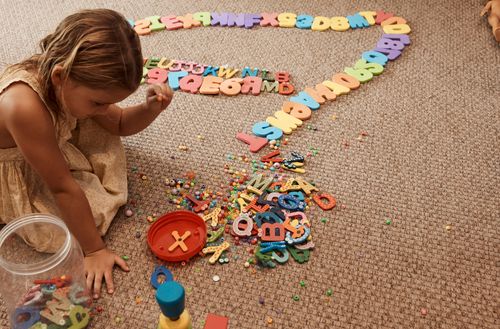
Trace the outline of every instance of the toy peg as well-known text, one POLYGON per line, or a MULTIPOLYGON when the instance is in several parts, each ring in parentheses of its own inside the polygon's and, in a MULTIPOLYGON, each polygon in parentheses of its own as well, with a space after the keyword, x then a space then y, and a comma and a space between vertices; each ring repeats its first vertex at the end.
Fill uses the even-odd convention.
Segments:
POLYGON ((320 208, 326 211, 332 209, 336 206, 336 202, 335 198, 331 195, 327 193, 320 193, 322 194, 317 194, 313 196, 313 200, 317 203, 320 208), (326 199, 328 201, 327 203, 323 202, 323 199, 326 199))
POLYGON ((179 231, 172 231, 172 235, 176 242, 173 243, 168 249, 169 252, 171 252, 177 248, 178 247, 180 247, 183 252, 189 251, 188 250, 188 248, 184 242, 191 234, 191 231, 186 231, 181 237, 178 232, 179 231))
POLYGON ((223 251, 227 250, 230 246, 228 242, 224 241, 221 245, 208 247, 204 248, 202 251, 203 254, 212 253, 214 253, 209 260, 210 265, 211 264, 215 264, 217 262, 223 251))
POLYGON ((212 227, 216 227, 218 225, 219 217, 219 216, 221 212, 221 208, 219 207, 217 207, 210 213, 202 217, 205 222, 209 220, 211 220, 211 225, 212 227))
POLYGON ((155 293, 156 300, 159 305, 161 312, 158 324, 156 329, 192 329, 192 322, 191 317, 188 311, 185 307, 186 302, 185 299, 185 291, 182 285, 175 281, 171 281, 161 284, 155 293))
POLYGON ((492 29, 492 32, 497 42, 500 42, 500 0, 490 0, 492 1, 488 1, 488 2, 482 10, 480 15, 483 16, 487 13, 488 13, 489 11, 488 22, 492 29))

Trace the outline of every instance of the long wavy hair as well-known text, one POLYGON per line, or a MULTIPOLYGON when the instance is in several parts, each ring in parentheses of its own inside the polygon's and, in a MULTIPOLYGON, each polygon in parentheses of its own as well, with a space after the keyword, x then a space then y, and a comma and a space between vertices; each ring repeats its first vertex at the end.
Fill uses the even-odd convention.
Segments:
POLYGON ((142 68, 143 60, 139 37, 124 17, 115 11, 107 9, 93 9, 91 10, 83 10, 68 16, 58 25, 55 31, 41 40, 39 44, 41 52, 31 56, 19 63, 9 66, 0 77, 18 70, 25 70, 35 73, 48 106, 59 115, 61 110, 57 100, 51 78, 52 71, 57 64, 63 67, 62 79, 69 78, 87 87, 97 89, 119 88, 128 90, 132 92, 138 88, 142 77, 142 68))

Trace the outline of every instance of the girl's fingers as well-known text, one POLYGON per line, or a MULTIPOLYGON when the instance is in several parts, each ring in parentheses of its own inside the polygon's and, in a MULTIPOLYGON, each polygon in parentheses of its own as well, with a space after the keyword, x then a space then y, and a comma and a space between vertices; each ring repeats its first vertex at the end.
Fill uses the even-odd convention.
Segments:
POLYGON ((105 281, 108 293, 111 294, 114 292, 114 286, 112 276, 112 272, 110 271, 108 271, 104 273, 104 275, 105 281))
POLYGON ((100 298, 99 297, 102 283, 103 275, 102 273, 96 273, 95 277, 94 278, 94 289, 93 291, 94 295, 94 299, 100 298))
POLYGON ((121 257, 115 256, 115 262, 121 269, 125 271, 129 271, 129 268, 126 262, 121 257))
POLYGON ((86 277, 86 285, 88 290, 91 291, 94 279, 95 273, 93 272, 87 272, 86 277))

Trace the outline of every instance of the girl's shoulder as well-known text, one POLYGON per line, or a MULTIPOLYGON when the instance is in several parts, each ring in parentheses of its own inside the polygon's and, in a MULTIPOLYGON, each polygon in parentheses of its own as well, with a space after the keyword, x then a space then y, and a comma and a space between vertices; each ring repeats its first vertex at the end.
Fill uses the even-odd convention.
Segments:
POLYGON ((38 93, 28 84, 23 81, 15 81, 1 91, 0 98, 0 116, 2 121, 15 125, 20 124, 25 124, 38 122, 43 126, 53 126, 52 118, 45 104, 38 93))
POLYGON ((33 73, 23 70, 19 70, 11 71, 7 70, 0 76, 0 104, 1 114, 6 120, 5 116, 26 114, 31 115, 35 118, 47 117, 48 113, 51 123, 54 123, 55 118, 43 98, 43 94, 38 81, 33 73))

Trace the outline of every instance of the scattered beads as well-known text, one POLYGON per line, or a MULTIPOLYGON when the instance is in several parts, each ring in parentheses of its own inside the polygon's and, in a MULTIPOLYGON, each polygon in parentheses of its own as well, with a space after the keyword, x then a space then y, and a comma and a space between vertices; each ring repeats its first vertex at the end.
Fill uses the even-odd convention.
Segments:
POLYGON ((218 275, 214 275, 212 279, 214 282, 219 282, 220 281, 220 277, 218 275))

